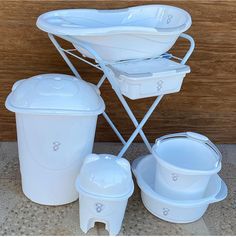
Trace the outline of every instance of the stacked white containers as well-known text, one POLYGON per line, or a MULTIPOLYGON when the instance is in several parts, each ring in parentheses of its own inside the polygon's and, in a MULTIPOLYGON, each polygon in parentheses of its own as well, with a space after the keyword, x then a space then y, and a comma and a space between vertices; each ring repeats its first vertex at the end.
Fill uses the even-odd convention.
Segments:
POLYGON ((206 137, 200 134, 192 132, 188 132, 184 133, 180 133, 167 135, 158 139, 153 147, 153 154, 156 160, 156 165, 155 188, 157 192, 165 196, 175 198, 173 199, 189 200, 202 198, 205 192, 211 177, 219 172, 221 168, 221 153, 213 143, 206 137))
POLYGON ((111 235, 116 235, 120 231, 128 199, 132 195, 134 188, 129 162, 125 159, 122 158, 118 159, 113 155, 103 154, 98 155, 94 154, 90 154, 85 159, 76 182, 76 187, 79 193, 80 211, 80 227, 85 233, 94 226, 95 222, 101 222, 105 223, 107 229, 111 235))
POLYGON ((132 164, 132 168, 137 180, 138 185, 141 190, 141 196, 144 206, 154 215, 166 221, 177 223, 187 223, 195 221, 202 217, 202 216, 208 208, 209 204, 221 201, 226 198, 227 194, 227 187, 223 180, 216 174, 211 176, 209 181, 205 192, 201 198, 188 199, 184 198, 177 200, 175 194, 169 195, 163 192, 160 188, 156 190, 155 183, 155 176, 157 171, 156 168, 156 162, 155 158, 151 155, 144 156, 146 157, 136 159, 132 164))
POLYGON ((104 102, 92 85, 72 76, 57 74, 44 74, 27 79, 19 81, 14 84, 11 94, 7 97, 6 107, 10 110, 16 113, 18 145, 23 192, 28 198, 37 203, 48 205, 60 205, 74 201, 78 198, 78 194, 74 186, 75 181, 78 174, 84 157, 88 154, 92 152, 97 119, 98 114, 102 113, 105 108, 104 102))
POLYGON ((137 179, 138 184, 141 189, 141 194, 144 205, 148 210, 156 216, 164 220, 176 223, 186 223, 195 221, 201 217, 205 212, 209 204, 223 200, 227 195, 227 187, 224 182, 217 174, 221 168, 221 153, 213 143, 206 136, 192 132, 180 133, 167 135, 157 139, 155 144, 152 149, 153 154, 141 159, 135 160, 132 166, 135 175, 137 179))

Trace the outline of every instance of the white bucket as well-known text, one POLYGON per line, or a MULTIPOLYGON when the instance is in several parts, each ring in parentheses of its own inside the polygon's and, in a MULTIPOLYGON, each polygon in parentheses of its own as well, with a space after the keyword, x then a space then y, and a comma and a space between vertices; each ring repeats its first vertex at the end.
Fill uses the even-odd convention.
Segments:
POLYGON ((173 195, 177 199, 197 199, 203 196, 211 176, 219 172, 221 168, 221 153, 213 143, 205 136, 191 132, 184 133, 178 133, 164 136, 158 139, 153 147, 153 154, 157 161, 156 165, 155 184, 155 189, 163 195, 173 195))
POLYGON ((80 227, 85 233, 94 226, 95 222, 100 222, 105 223, 106 229, 109 231, 110 235, 117 235, 120 231, 128 199, 132 194, 134 190, 134 186, 129 162, 122 158, 118 159, 115 156, 107 154, 91 154, 86 157, 85 158, 79 175, 76 181, 76 188, 79 193, 80 211, 80 227))
POLYGON ((202 217, 207 209, 209 204, 213 203, 218 202, 226 198, 227 194, 227 187, 221 178, 217 175, 213 175, 210 179, 205 192, 202 198, 197 199, 181 200, 176 200, 174 196, 165 197, 155 190, 155 165, 156 161, 152 155, 149 155, 141 159, 137 159, 133 162, 132 167, 133 172, 137 180, 138 185, 141 190, 141 195, 144 206, 154 215, 166 221, 177 223, 187 223, 195 221, 202 217))
POLYGON ((92 86, 85 82, 74 77, 60 74, 46 74, 22 80, 15 83, 11 93, 8 97, 6 103, 6 107, 10 110, 16 113, 17 134, 21 176, 22 178, 22 188, 25 195, 31 200, 37 203, 47 205, 60 205, 75 201, 79 196, 74 185, 77 176, 84 157, 92 151, 97 120, 97 116, 104 111, 104 102, 92 86))

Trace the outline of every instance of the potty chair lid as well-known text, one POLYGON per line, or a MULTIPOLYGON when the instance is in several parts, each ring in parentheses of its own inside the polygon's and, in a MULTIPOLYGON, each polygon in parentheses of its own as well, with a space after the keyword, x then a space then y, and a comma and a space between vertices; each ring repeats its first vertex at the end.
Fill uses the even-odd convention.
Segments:
POLYGON ((113 155, 105 154, 89 154, 85 159, 82 166, 78 177, 76 181, 76 188, 79 193, 83 193, 95 197, 112 199, 113 198, 128 198, 132 195, 134 188, 131 171, 130 165, 128 161, 123 158, 117 159, 117 157, 113 155))
POLYGON ((18 113, 45 114, 81 115, 97 115, 103 112, 105 108, 104 102, 100 96, 97 88, 93 85, 73 76, 62 74, 42 74, 31 78, 18 81, 13 85, 12 90, 6 101, 6 107, 11 111, 18 113))

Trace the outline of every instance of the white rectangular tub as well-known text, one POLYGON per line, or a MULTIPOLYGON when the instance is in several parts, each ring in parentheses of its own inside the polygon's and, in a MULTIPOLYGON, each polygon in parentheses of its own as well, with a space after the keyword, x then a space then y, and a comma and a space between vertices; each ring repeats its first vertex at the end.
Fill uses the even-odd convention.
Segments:
POLYGON ((184 78, 186 74, 190 72, 190 67, 173 61, 165 58, 159 58, 157 59, 152 59, 136 62, 129 62, 119 63, 109 66, 113 73, 114 77, 117 81, 120 88, 122 94, 131 99, 137 99, 166 94, 177 92, 181 89, 182 83, 184 78))

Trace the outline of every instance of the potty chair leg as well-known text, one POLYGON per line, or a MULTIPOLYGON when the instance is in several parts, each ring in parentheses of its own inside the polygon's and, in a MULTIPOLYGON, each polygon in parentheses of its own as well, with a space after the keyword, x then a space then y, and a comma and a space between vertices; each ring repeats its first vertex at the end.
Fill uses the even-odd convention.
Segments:
POLYGON ((90 216, 85 216, 84 213, 82 219, 80 215, 80 227, 83 232, 86 233, 92 228, 94 227, 95 223, 94 219, 89 217, 90 216))
POLYGON ((114 236, 114 235, 118 235, 120 231, 122 225, 122 221, 124 221, 119 219, 121 218, 117 218, 113 217, 109 220, 99 220, 94 218, 90 218, 88 214, 87 217, 83 214, 83 217, 80 217, 80 227, 83 232, 86 233, 92 228, 94 227, 96 222, 104 223, 105 224, 105 228, 109 233, 109 235, 114 236))
POLYGON ((124 221, 119 219, 121 218, 113 218, 106 222, 105 224, 105 228, 109 233, 109 235, 114 236, 114 235, 118 235, 120 231, 122 226, 122 221, 124 221))

